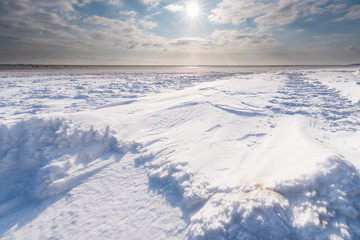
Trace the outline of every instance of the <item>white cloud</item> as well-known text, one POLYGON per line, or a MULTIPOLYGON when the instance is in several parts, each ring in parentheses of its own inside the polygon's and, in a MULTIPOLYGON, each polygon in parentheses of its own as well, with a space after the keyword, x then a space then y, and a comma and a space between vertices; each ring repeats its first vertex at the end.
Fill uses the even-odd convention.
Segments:
POLYGON ((163 12, 159 11, 157 11, 155 12, 145 16, 144 19, 150 19, 157 15, 161 14, 163 12))
POLYGON ((122 5, 122 2, 119 0, 106 0, 107 3, 113 5, 118 6, 122 5))
MULTIPOLYGON (((308 17, 313 15, 322 14, 326 12, 337 13, 344 11, 345 6, 341 1, 319 0, 279 0, 262 2, 254 0, 222 0, 212 12, 208 19, 213 22, 222 24, 231 23, 235 25, 245 23, 249 20, 252 20, 260 26, 279 25, 285 25, 293 22, 300 17, 308 17)), ((355 8, 347 14, 346 18, 358 18, 360 9, 359 8, 355 8)))
POLYGON ((139 20, 138 19, 138 24, 143 27, 145 28, 152 29, 156 27, 157 25, 157 23, 153 21, 139 20))
POLYGON ((184 10, 184 7, 180 5, 174 4, 170 4, 163 7, 165 8, 165 9, 171 12, 180 12, 184 10))
POLYGON ((161 0, 141 0, 142 3, 149 6, 150 8, 157 7, 159 4, 161 0))
MULTIPOLYGON (((44 1, 38 0, 34 0, 36 1, 31 1, 34 5, 34 3, 40 7, 58 7, 60 11, 61 10, 73 11, 74 10, 73 5, 77 5, 78 4, 78 0, 66 0, 60 1, 52 0, 44 1)), ((17 1, 19 0, 14 0, 17 1)))
POLYGON ((120 15, 128 16, 129 17, 133 17, 137 15, 138 14, 134 11, 120 11, 120 13, 119 11, 120 15))
POLYGON ((360 19, 360 5, 356 5, 352 6, 346 13, 345 16, 344 16, 340 18, 335 19, 334 21, 352 20, 360 19))
POLYGON ((143 19, 138 20, 131 18, 125 21, 116 19, 111 19, 103 17, 95 16, 91 16, 83 20, 87 23, 99 26, 98 28, 89 32, 93 44, 106 45, 116 45, 117 47, 132 50, 140 48, 158 48, 166 43, 166 41, 160 37, 159 37, 140 28, 139 27, 150 29, 156 27, 156 23, 151 21, 141 20, 143 19))
POLYGON ((111 27, 122 28, 127 26, 127 24, 125 21, 103 17, 98 16, 94 15, 95 16, 91 16, 84 19, 83 22, 92 24, 96 25, 100 25, 105 26, 110 28, 111 27))
POLYGON ((212 14, 209 16, 209 20, 216 23, 222 23, 220 24, 231 23, 237 25, 246 22, 247 19, 255 17, 261 15, 267 8, 265 4, 258 2, 243 0, 237 0, 239 1, 231 0, 224 0, 218 4, 216 8, 212 10, 212 14))
POLYGON ((276 4, 270 5, 271 8, 265 13, 263 15, 256 18, 255 21, 261 25, 284 25, 289 24, 293 22, 301 16, 306 17, 313 15, 321 14, 327 11, 327 9, 323 7, 325 3, 329 2, 329 0, 279 0, 276 4))

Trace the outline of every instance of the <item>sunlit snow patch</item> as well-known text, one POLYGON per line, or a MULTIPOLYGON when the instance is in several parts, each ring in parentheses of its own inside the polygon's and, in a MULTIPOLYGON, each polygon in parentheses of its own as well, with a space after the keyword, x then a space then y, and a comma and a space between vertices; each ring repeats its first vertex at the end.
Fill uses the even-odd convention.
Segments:
MULTIPOLYGON (((238 187, 226 191, 213 188, 204 190, 208 199, 204 205, 191 217, 189 229, 190 237, 196 239, 210 239, 214 238, 237 239, 352 239, 360 236, 359 218, 360 208, 360 176, 357 169, 343 158, 320 145, 307 136, 303 119, 296 116, 288 118, 280 123, 279 125, 255 151, 253 156, 241 162, 241 169, 237 173, 239 181, 238 187)), ((184 188, 184 196, 191 192, 192 188, 184 188)), ((200 183, 196 184, 192 183, 197 190, 200 183)))

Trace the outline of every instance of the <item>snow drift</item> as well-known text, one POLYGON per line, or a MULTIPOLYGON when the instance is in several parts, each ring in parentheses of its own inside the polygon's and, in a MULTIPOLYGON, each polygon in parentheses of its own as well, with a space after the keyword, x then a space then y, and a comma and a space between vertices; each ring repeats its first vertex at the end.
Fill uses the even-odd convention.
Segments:
POLYGON ((12 126, 0 125, 0 190, 2 194, 0 196, 0 215, 5 213, 29 199, 42 199, 62 193, 68 190, 77 184, 83 179, 94 173, 111 162, 109 160, 112 152, 122 153, 128 151, 131 146, 118 141, 112 134, 109 128, 104 129, 101 131, 93 128, 87 129, 83 129, 62 118, 44 119, 33 118, 28 120, 18 122, 12 126))
MULTIPOLYGON (((183 154, 182 158, 188 160, 176 161, 174 151, 160 164, 156 162, 147 164, 150 178, 167 186, 173 186, 182 196, 181 203, 185 212, 191 216, 189 220, 189 239, 352 239, 360 237, 359 217, 360 213, 360 175, 358 170, 349 162, 340 155, 324 146, 306 134, 318 130, 311 125, 309 120, 300 116, 291 116, 279 121, 277 126, 263 138, 259 144, 247 154, 237 156, 238 160, 234 161, 233 170, 222 177, 228 185, 224 185, 216 176, 207 173, 201 174, 190 167, 193 163, 189 162, 192 156, 183 154), (228 183, 232 179, 237 182, 228 183)), ((194 145, 192 154, 198 146, 194 145)), ((211 145, 215 150, 219 146, 211 145)), ((210 161, 209 168, 214 167, 210 161)))
POLYGON ((212 195, 202 208, 191 217, 190 232, 192 238, 197 239, 217 238, 222 239, 350 239, 360 238, 360 230, 358 217, 360 213, 360 174, 356 168, 340 156, 320 146, 305 135, 296 118, 289 118, 281 124, 255 152, 259 153, 242 163, 239 181, 239 187, 224 191, 213 191, 212 195))

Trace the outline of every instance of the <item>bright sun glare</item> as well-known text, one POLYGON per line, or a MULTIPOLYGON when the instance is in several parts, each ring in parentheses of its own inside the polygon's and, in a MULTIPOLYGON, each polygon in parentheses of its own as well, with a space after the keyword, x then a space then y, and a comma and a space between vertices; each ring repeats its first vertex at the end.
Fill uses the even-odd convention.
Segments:
POLYGON ((186 4, 186 10, 188 17, 190 17, 192 19, 199 17, 200 13, 200 7, 198 2, 194 1, 191 1, 186 4))

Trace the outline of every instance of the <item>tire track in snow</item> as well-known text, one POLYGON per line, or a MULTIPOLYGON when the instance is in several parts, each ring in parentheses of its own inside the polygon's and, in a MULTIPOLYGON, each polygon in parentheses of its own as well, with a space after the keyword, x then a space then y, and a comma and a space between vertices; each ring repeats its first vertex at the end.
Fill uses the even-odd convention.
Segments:
POLYGON ((330 88, 318 81, 312 81, 306 77, 302 72, 295 72, 293 73, 287 73, 288 79, 282 87, 278 90, 273 99, 268 101, 274 105, 266 106, 276 113, 291 115, 298 114, 305 115, 320 120, 323 124, 323 128, 334 132, 337 131, 355 131, 360 129, 360 115, 359 106, 354 104, 348 99, 340 95, 340 93, 335 89, 330 88))

